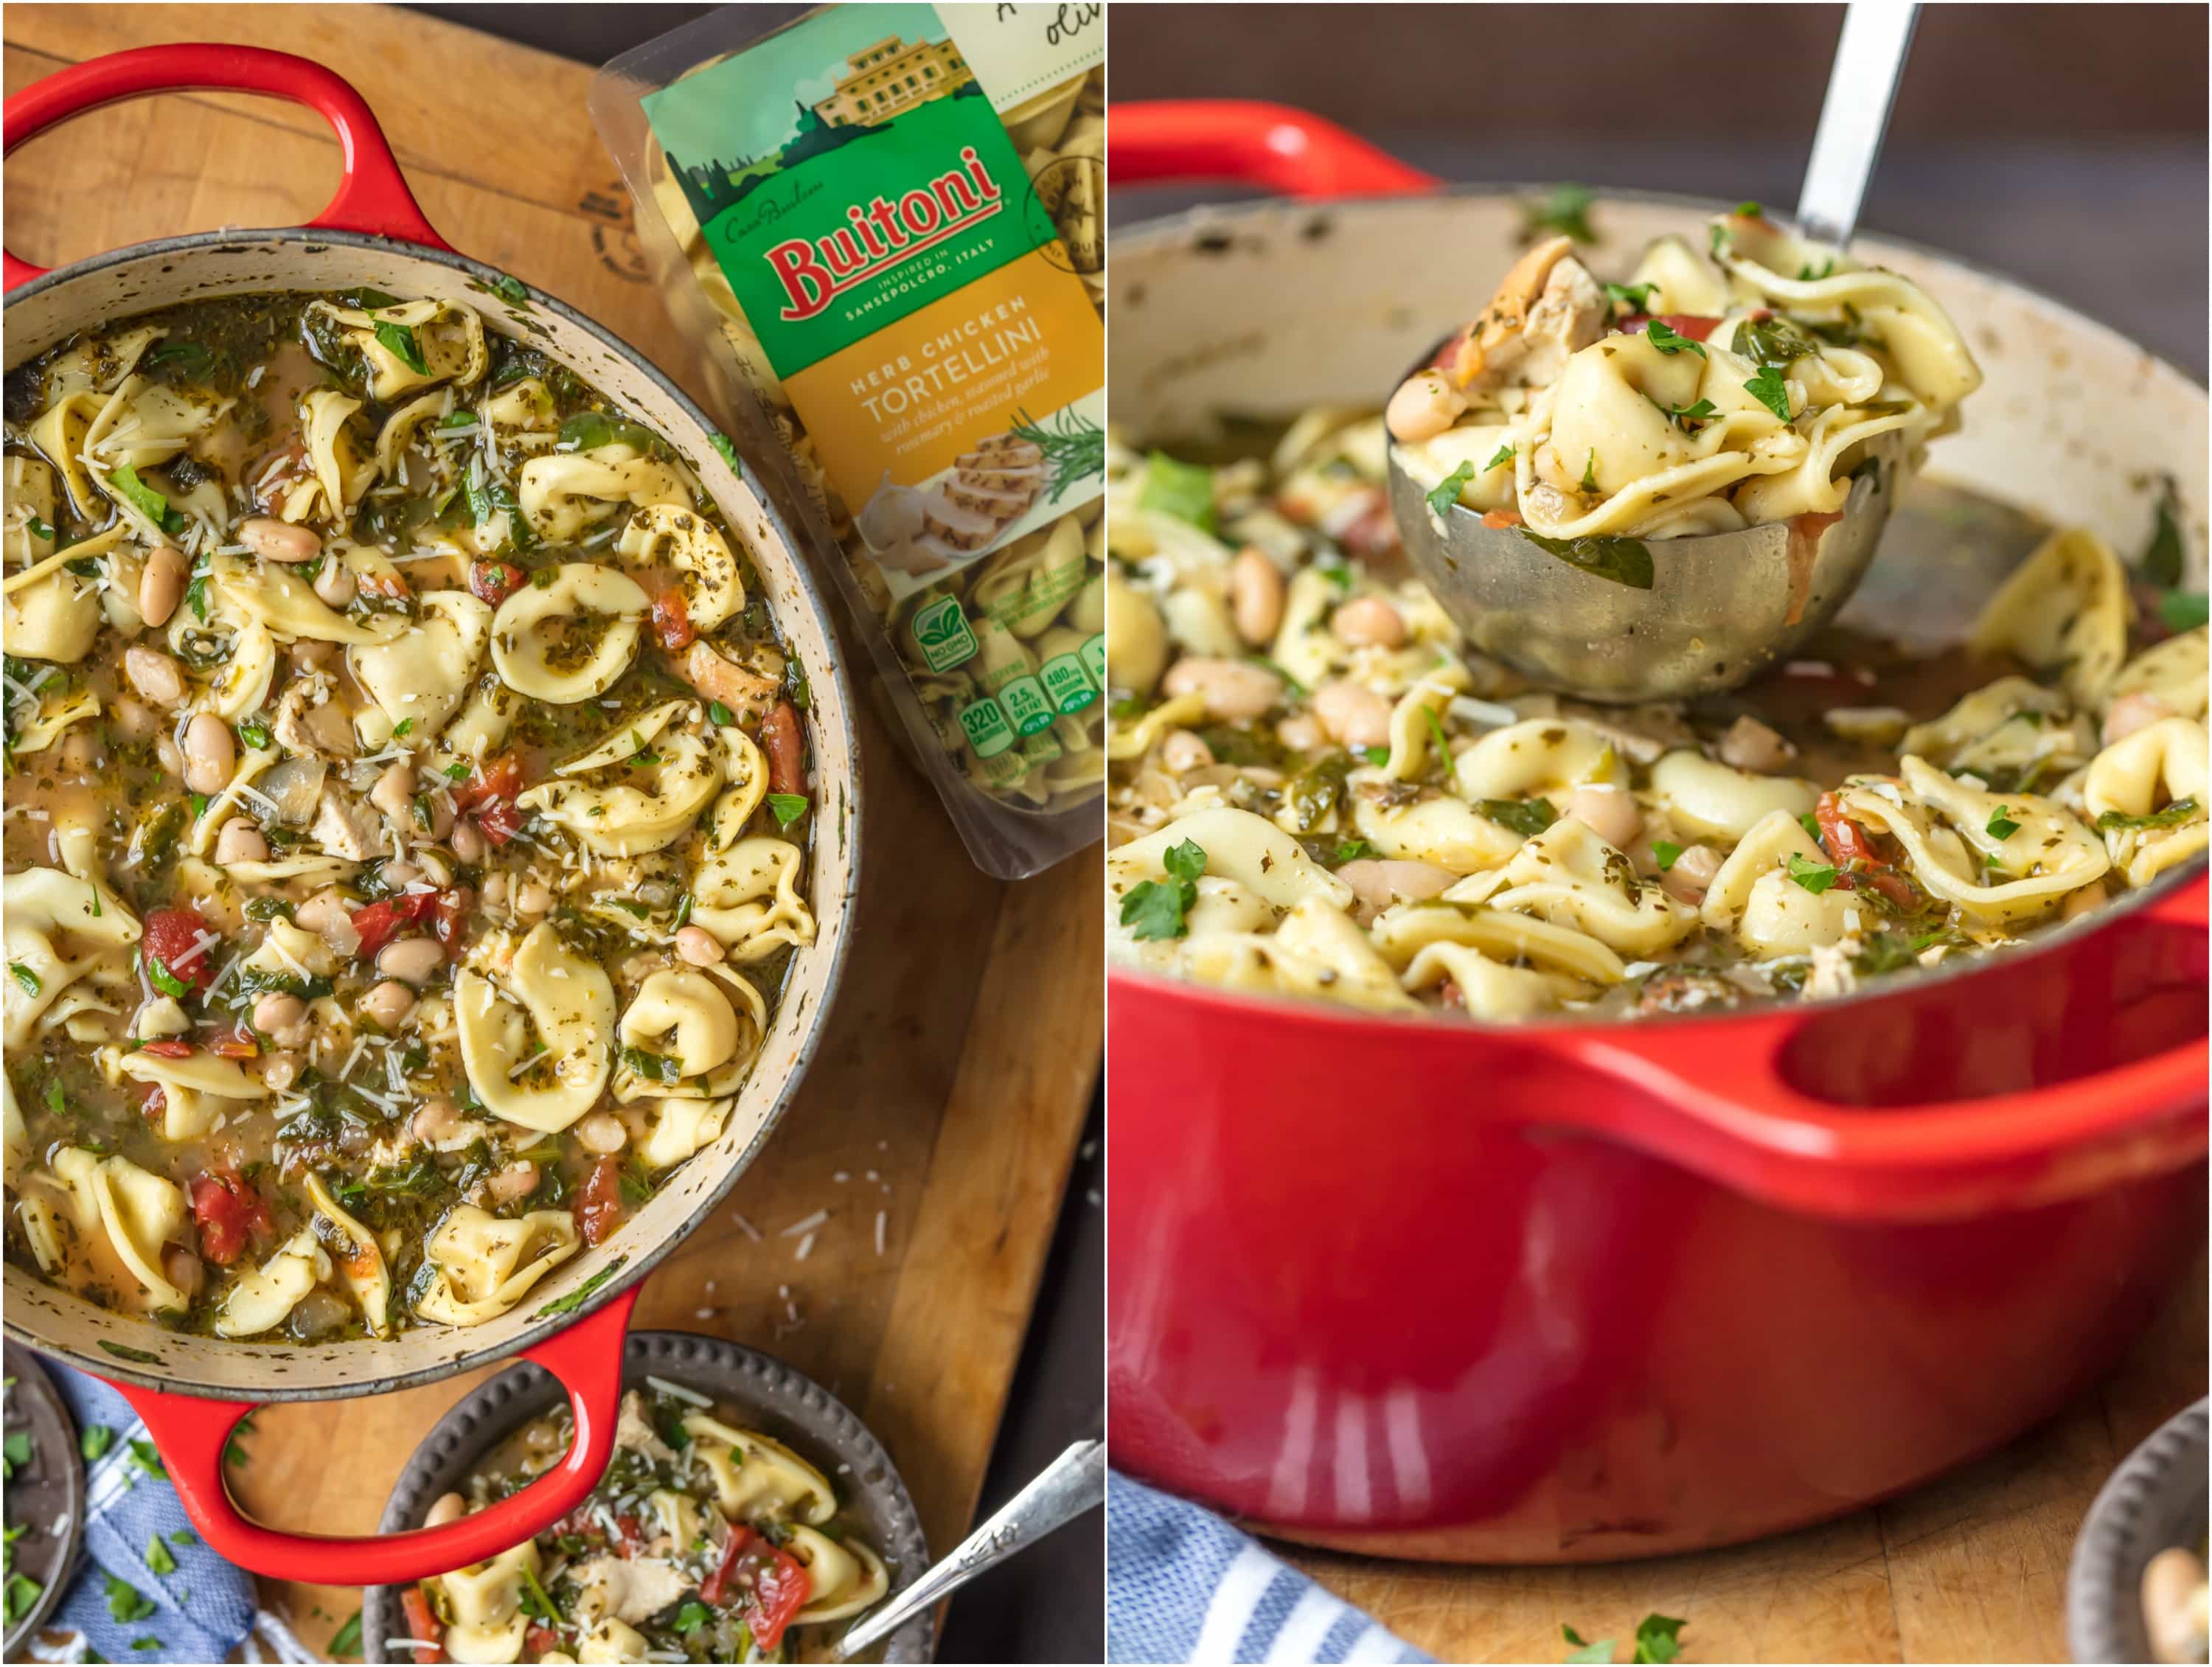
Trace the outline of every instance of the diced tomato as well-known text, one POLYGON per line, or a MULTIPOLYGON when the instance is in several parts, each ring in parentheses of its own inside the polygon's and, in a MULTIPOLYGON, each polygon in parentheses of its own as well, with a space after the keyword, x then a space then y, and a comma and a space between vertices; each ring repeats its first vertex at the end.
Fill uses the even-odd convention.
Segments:
MULTIPOLYGON (((1698 315, 1656 314, 1660 322, 1678 335, 1699 343, 1707 341, 1714 329, 1723 321, 1720 318, 1698 315)), ((1654 315, 1635 312, 1615 321, 1613 327, 1619 333, 1644 334, 1654 315)))
POLYGON ((212 1039, 208 1044, 210 1052, 216 1056, 234 1060, 256 1058, 261 1051, 258 1041, 251 1035, 234 1034, 212 1039))
POLYGON ((560 1641, 560 1635, 555 1628, 542 1623, 533 1623, 526 1629, 525 1649, 526 1656, 534 1660, 556 1649, 560 1641))
POLYGON ((745 1621, 760 1649, 769 1652, 775 1650, 787 1627, 811 1595, 811 1579, 804 1566, 781 1548, 765 1547, 772 1559, 760 1564, 754 1575, 751 1601, 745 1612, 745 1621))
POLYGON ((500 560, 485 559, 473 562, 468 569, 467 582, 470 592, 488 605, 496 607, 526 582, 527 575, 518 565, 500 560))
MULTIPOLYGON (((150 973, 157 967, 167 979, 185 986, 186 995, 205 989, 214 980, 217 968, 213 952, 222 941, 211 934, 204 918, 196 910, 184 906, 151 910, 144 919, 141 947, 150 973)), ((163 989, 161 977, 151 980, 165 994, 174 994, 173 989, 163 989)))
POLYGON ((528 818, 514 802, 523 787, 521 762, 513 754, 503 754, 481 762, 470 778, 453 789, 456 805, 463 813, 473 813, 478 826, 493 846, 503 846, 517 835, 528 818))
POLYGON ((586 1244, 596 1246, 612 1231, 624 1214, 621 1194, 621 1159, 611 1155, 601 1158, 592 1167, 573 1210, 578 1228, 586 1244))
POLYGON ((1516 510, 1494 509, 1485 513, 1482 518, 1484 526, 1495 530, 1520 526, 1523 519, 1516 510))
POLYGON ((372 961, 381 949, 398 935, 404 926, 421 922, 438 907, 442 893, 428 891, 403 893, 373 903, 351 913, 350 921, 361 940, 359 958, 372 961))
POLYGON ((202 1171, 189 1183, 189 1196, 194 1217, 199 1226, 203 1253, 207 1260, 224 1267, 234 1262, 253 1237, 267 1232, 271 1223, 268 1206, 258 1190, 234 1171, 218 1168, 202 1171))
POLYGON ((1822 836, 1821 843, 1838 873, 1838 884, 1846 889, 1871 889, 1901 910, 1911 911, 1919 908, 1920 897, 1910 882, 1878 851, 1867 830, 1842 812, 1837 794, 1827 791, 1817 800, 1814 817, 1822 836))
POLYGON ((416 1640, 414 1651, 415 1660, 418 1664, 443 1663, 447 1659, 442 1648, 443 1628, 427 1595, 419 1585, 410 1585, 404 1588, 400 1596, 410 1638, 416 1640))
POLYGON ((165 1038, 143 1042, 137 1051, 160 1057, 179 1059, 190 1057, 195 1050, 193 1043, 178 1039, 165 1038))
POLYGON ((165 1120, 167 1101, 166 1091, 160 1085, 154 1085, 141 1104, 141 1113, 150 1122, 157 1122, 165 1120))
POLYGON ((641 1523, 635 1516, 629 1514, 617 1515, 616 1521, 621 1542, 622 1555, 626 1558, 635 1557, 644 1547, 645 1541, 641 1523))
POLYGON ((769 765, 769 792, 797 794, 806 791, 799 724, 793 707, 788 700, 780 702, 763 722, 759 739, 769 765))
POLYGON ((404 600, 412 596, 412 590, 404 578, 395 572, 364 573, 357 575, 357 585, 363 593, 390 600, 404 600))
POLYGON ((697 633, 688 618, 688 606, 681 589, 669 588, 653 597, 651 612, 655 637, 664 649, 674 654, 685 649, 697 638, 697 633))
POLYGON ((476 894, 472 888, 459 887, 438 894, 438 902, 433 912, 433 931, 446 947, 449 959, 458 958, 464 946, 467 922, 475 910, 476 894))
POLYGON ((712 1606, 742 1604, 744 1621, 762 1651, 773 1651, 794 1615, 811 1595, 811 1579, 805 1568, 790 1554, 742 1525, 732 1524, 717 1565, 700 1585, 701 1600, 712 1606))
POLYGON ((702 1583, 699 1593, 703 1603, 712 1605, 723 1603, 734 1573, 745 1552, 756 1537, 751 1529, 732 1523, 716 1567, 702 1583))

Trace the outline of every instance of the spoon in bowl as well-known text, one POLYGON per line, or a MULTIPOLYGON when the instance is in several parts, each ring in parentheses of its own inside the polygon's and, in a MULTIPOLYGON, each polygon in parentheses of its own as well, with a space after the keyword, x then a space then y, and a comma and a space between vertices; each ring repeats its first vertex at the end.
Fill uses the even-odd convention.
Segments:
MULTIPOLYGON (((1547 541, 1455 502, 1438 517, 1392 444, 1389 466, 1390 502, 1410 561, 1442 605, 1480 650, 1542 684, 1592 701, 1620 703, 1681 698, 1737 686, 1791 652, 1837 613, 1870 565, 1893 503, 1902 459, 1894 451, 1854 481, 1839 518, 1806 517, 1717 534, 1648 540, 1620 538, 1547 541)), ((1914 23, 1915 5, 1857 3, 1848 8, 1796 215, 1802 234, 1841 249, 1848 243, 1880 148, 1914 23)))

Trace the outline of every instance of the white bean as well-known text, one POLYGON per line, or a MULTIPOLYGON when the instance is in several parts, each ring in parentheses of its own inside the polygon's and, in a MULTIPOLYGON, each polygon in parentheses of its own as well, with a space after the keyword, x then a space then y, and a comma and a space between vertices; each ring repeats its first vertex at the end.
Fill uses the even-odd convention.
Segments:
POLYGON ((325 562, 313 581, 313 587, 318 598, 332 609, 342 611, 354 599, 357 590, 357 581, 352 570, 343 563, 333 558, 325 562))
POLYGON ((1389 600, 1378 596, 1364 596, 1347 601, 1335 609, 1331 620, 1331 630, 1340 641, 1350 647, 1375 646, 1394 648, 1401 645, 1407 636, 1405 623, 1398 610, 1389 600))
POLYGON ((149 555, 141 579, 138 595, 138 610, 147 626, 157 628, 166 624, 173 613, 183 593, 189 566, 181 552, 168 545, 157 545, 149 555))
POLYGON ((628 1142, 628 1130, 619 1117, 610 1112, 602 1111, 591 1114, 576 1125, 577 1140, 586 1149, 596 1155, 606 1155, 621 1150, 628 1142))
POLYGON ((410 1128, 416 1139, 425 1143, 434 1144, 453 1132, 462 1121, 459 1108, 454 1101, 446 1096, 434 1096, 422 1102, 410 1120, 410 1128))
POLYGON ((391 821, 404 827, 409 825, 412 810, 415 786, 415 773, 411 764, 400 760, 391 764, 381 773, 368 795, 371 802, 391 821))
POLYGON ((1669 867, 1661 876, 1661 886, 1672 896, 1692 903, 1701 902, 1724 861, 1720 853, 1710 846, 1691 845, 1682 849, 1669 867))
POLYGON ((307 1003, 299 997, 279 991, 267 991, 257 998, 252 1012, 252 1027, 264 1034, 272 1036, 289 1031, 307 1016, 307 1003))
POLYGON ((703 967, 716 964, 725 958, 725 952, 720 941, 705 928, 696 925, 687 925, 675 933, 674 942, 678 954, 689 964, 703 967))
POLYGON ((1338 678, 1322 684, 1315 691, 1311 703, 1314 715, 1338 745, 1351 747, 1366 747, 1389 745, 1392 704, 1380 694, 1358 683, 1338 678))
POLYGON ((1564 815, 1581 821, 1615 849, 1626 850, 1635 840, 1642 827, 1642 813, 1632 794, 1624 788, 1603 784, 1586 784, 1572 788, 1558 795, 1558 807, 1564 815))
POLYGON ((303 929, 317 933, 339 956, 350 957, 358 952, 361 941, 358 931, 352 924, 349 908, 341 894, 334 891, 322 893, 299 905, 295 913, 295 922, 303 929))
POLYGON ((498 1202, 511 1202, 526 1196, 536 1189, 539 1180, 538 1165, 531 1159, 520 1159, 503 1167, 489 1177, 484 1183, 487 1194, 498 1202))
POLYGON ((140 701, 124 697, 114 701, 112 710, 117 729, 130 739, 143 739, 155 733, 155 715, 140 701))
POLYGON ((448 1492, 434 1501, 424 1516, 423 1527, 437 1527, 458 1521, 468 1513, 465 1500, 459 1492, 448 1492))
POLYGON ((189 1298, 198 1295, 204 1282, 204 1269, 200 1257, 182 1245, 170 1245, 164 1251, 162 1260, 163 1271, 169 1282, 189 1298))
POLYGON ((206 795, 220 792, 230 781, 236 760, 236 745, 228 726, 211 711, 195 714, 185 728, 182 741, 185 784, 192 791, 206 795))
POLYGON ((299 564, 311 560, 322 552, 322 540, 313 530, 270 518, 259 517, 248 520, 238 528, 238 538, 256 555, 271 561, 299 564))
POLYGON ((432 936, 403 938, 386 946, 379 954, 375 963, 378 971, 387 978, 398 979, 418 989, 429 983, 446 961, 445 946, 432 936))
POLYGON ((515 889, 514 896, 514 910, 518 916, 532 918, 544 915, 551 906, 552 896, 550 888, 541 882, 532 879, 522 883, 515 889))
POLYGON ((1214 754, 1202 738, 1187 730, 1176 730, 1170 733, 1161 743, 1161 762, 1169 771, 1179 775, 1212 765, 1216 762, 1214 754))
POLYGON ((360 1011, 387 1032, 396 1031, 416 1006, 416 993, 406 984, 392 980, 386 980, 376 984, 360 998, 360 1011))
POLYGON ((1277 738, 1285 746, 1297 751, 1310 751, 1326 745, 1329 740, 1327 732, 1319 721, 1308 713, 1297 713, 1285 718, 1277 725, 1277 738))
POLYGON ((136 644, 125 651, 124 669, 126 678, 141 696, 156 706, 173 707, 183 698, 184 684, 181 671, 177 662, 166 654, 136 644))
POLYGON ((250 818, 234 816, 224 824, 218 836, 214 850, 215 861, 220 865, 252 861, 267 861, 270 850, 261 830, 250 818))
POLYGON ((1284 608, 1285 588, 1282 573, 1263 551, 1249 546, 1239 553, 1232 564, 1230 581, 1233 619, 1239 635, 1247 644, 1257 648, 1271 643, 1279 625, 1284 608))
POLYGON ((482 860, 487 851, 487 843, 483 835, 472 822, 463 819, 455 822, 451 830, 451 847, 456 859, 464 864, 473 866, 482 860))
POLYGON ((1437 897, 1462 877, 1440 865, 1411 860, 1362 859, 1343 864, 1334 873, 1352 889, 1367 921, 1399 900, 1423 901, 1437 897))
POLYGON ((1721 738, 1716 750, 1721 761, 1735 768, 1756 773, 1777 773, 1784 770, 1795 756, 1795 750, 1786 739, 1769 726, 1748 715, 1739 717, 1721 738))
POLYGON ((1200 696, 1209 714, 1231 721, 1257 720, 1281 702, 1284 687, 1281 678, 1266 668, 1235 660, 1190 656, 1178 660, 1167 672, 1161 687, 1169 697, 1191 694, 1200 696))
POLYGON ((1403 443, 1415 443, 1430 439, 1445 431, 1468 407, 1468 401, 1449 382, 1441 371, 1431 368, 1414 374, 1395 391, 1386 406, 1386 424, 1391 435, 1403 443))

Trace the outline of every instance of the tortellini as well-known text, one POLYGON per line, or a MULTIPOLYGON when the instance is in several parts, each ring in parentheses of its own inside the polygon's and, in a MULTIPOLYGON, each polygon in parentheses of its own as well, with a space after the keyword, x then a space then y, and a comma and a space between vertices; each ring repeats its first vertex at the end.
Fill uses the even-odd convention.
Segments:
POLYGON ((522 1605, 524 1571, 534 1579, 541 1573, 541 1558, 536 1542, 532 1539, 489 1561, 438 1576, 451 1617, 443 1638, 444 1653, 455 1663, 502 1664, 520 1661, 531 1619, 522 1605))
POLYGON ((493 620, 491 643, 493 660, 503 682, 523 697, 569 705, 602 695, 628 670, 637 652, 640 628, 650 607, 645 591, 634 581, 608 567, 572 562, 538 571, 545 582, 534 580, 502 601, 493 620))
POLYGON ((1554 922, 1573 926, 1622 953, 1647 957, 1668 947, 1696 928, 1697 915, 1639 877, 1627 858, 1582 822, 1570 818, 1556 822, 1528 840, 1503 867, 1503 887, 1489 898, 1494 908, 1524 908, 1554 922))
POLYGON ((723 943, 732 960, 742 964, 761 960, 783 949, 813 943, 817 922, 798 885, 803 852, 790 841, 763 835, 748 837, 712 854, 694 877, 692 921, 723 943))
POLYGON ((141 924, 117 894, 98 881, 83 879, 58 869, 34 867, 8 874, 0 883, 0 928, 12 972, 4 988, 4 1041, 10 1055, 30 1046, 41 1022, 51 1014, 60 1018, 82 1007, 83 999, 63 1002, 74 983, 102 969, 117 976, 127 972, 127 952, 141 937, 141 924))
POLYGON ((2107 747, 2090 765, 2081 788, 2082 804, 2095 825, 2101 829, 2111 861, 2131 885, 2144 885, 2163 871, 2206 849, 2208 836, 2207 755, 2212 743, 2203 723, 2177 715, 2154 722, 2107 747))
POLYGON ((688 833, 724 782, 721 755, 696 728, 668 729, 672 708, 664 708, 641 720, 618 727, 608 741, 522 794, 519 802, 595 851, 623 857, 664 849, 688 833))
POLYGON ((283 1324, 300 1301, 318 1285, 329 1262, 311 1229, 302 1226, 258 1267, 237 1278, 225 1295, 213 1325, 216 1335, 234 1340, 258 1336, 283 1324))
POLYGON ((416 1312, 426 1320, 456 1327, 480 1324, 514 1307, 545 1274, 575 1253, 581 1244, 573 1217, 568 1209, 537 1210, 514 1219, 501 1219, 472 1204, 454 1205, 431 1235, 426 1247, 428 1278, 414 1303, 416 1312))
POLYGON ((1915 877, 1929 891, 1975 922, 2002 926, 2041 915, 2070 892, 2100 879, 2110 865, 2104 846, 2090 830, 2050 800, 2024 794, 1997 794, 1979 790, 1909 755, 1900 762, 1901 786, 1881 782, 1849 786, 1840 797, 1848 814, 1873 830, 1893 836, 1905 849, 1915 877), (2008 821, 2016 825, 2008 835, 1990 831, 2008 821))
POLYGON ((1865 916, 1872 909, 1854 891, 1839 888, 1825 850, 1805 831, 1797 817, 1784 807, 1771 811, 1746 832, 1721 866, 1701 904, 1704 922, 1716 931, 1732 933, 1746 947, 1767 957, 1801 953, 1841 941, 1861 925, 1873 925, 1865 916))
POLYGON ((590 1110, 607 1084, 617 1009, 611 983, 603 966, 568 950, 550 922, 534 928, 514 950, 503 989, 475 967, 463 967, 456 976, 453 998, 456 1028, 471 1086, 487 1110, 509 1122, 550 1134, 563 1130, 590 1110))
POLYGON ((447 381, 467 386, 481 380, 489 362, 482 321, 473 308, 454 302, 423 298, 364 311, 317 301, 311 308, 338 326, 349 344, 362 355, 370 374, 370 396, 380 404, 388 404, 415 389, 447 381))
POLYGON ((626 564, 644 567, 668 564, 681 575, 687 622, 695 630, 708 631, 736 615, 744 605, 744 590, 737 563, 720 531, 688 504, 656 502, 642 506, 626 525, 615 546, 626 564))
POLYGON ((195 1140, 218 1129, 230 1110, 268 1098, 270 1092, 258 1076, 245 1071, 238 1062, 197 1049, 186 1057, 175 1059, 142 1051, 124 1055, 119 1066, 125 1076, 161 1087, 164 1096, 161 1130, 162 1137, 175 1143, 195 1140))
POLYGON ((2080 705, 2100 702, 2124 660, 2131 605, 2124 571, 2108 544, 2087 531, 2069 528, 2054 533, 2014 573, 1984 609, 1970 637, 1969 647, 1980 653, 2009 653, 2035 670, 2057 672, 2062 686, 2080 705))
POLYGON ((356 728, 364 746, 380 747, 400 723, 409 724, 410 735, 436 736, 460 709, 477 678, 493 628, 493 611, 486 603, 464 591, 446 589, 422 598, 421 617, 391 641, 352 648, 349 656, 354 676, 374 703, 356 714, 356 728))
POLYGON ((554 542, 573 542, 627 502, 643 508, 662 503, 689 508, 694 501, 689 484, 672 465, 648 457, 635 456, 628 447, 611 446, 589 453, 557 453, 527 459, 519 472, 518 497, 523 513, 539 536, 554 542))
POLYGON ((672 1075, 646 1080, 629 1067, 616 1080, 617 1097, 624 1100, 656 1095, 712 1098, 731 1091, 746 1058, 740 1051, 754 1025, 750 1019, 742 1022, 727 994, 715 980, 702 971, 661 970, 648 976, 621 1019, 618 1035, 624 1049, 647 1056, 672 1075))
POLYGON ((718 1506, 725 1516, 735 1521, 791 1520, 817 1524, 829 1521, 837 1510, 834 1493, 820 1471, 787 1446, 757 1433, 735 1429, 705 1411, 685 1415, 683 1427, 697 1444, 696 1455, 711 1479, 718 1506))

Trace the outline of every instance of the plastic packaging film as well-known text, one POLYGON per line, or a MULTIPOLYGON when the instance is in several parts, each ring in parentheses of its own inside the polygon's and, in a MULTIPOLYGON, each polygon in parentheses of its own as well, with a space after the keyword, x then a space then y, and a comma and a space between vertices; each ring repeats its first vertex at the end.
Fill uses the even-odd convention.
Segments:
POLYGON ((718 11, 611 64, 592 88, 592 113, 636 200, 639 237, 672 314, 699 342, 707 396, 773 496, 810 529, 866 632, 888 703, 980 867, 1009 879, 1038 871, 1100 837, 1104 766, 1103 333, 1104 165, 1103 19, 1085 7, 898 4, 820 8, 757 40, 741 14, 718 11), (727 94, 769 88, 749 105, 727 94))

